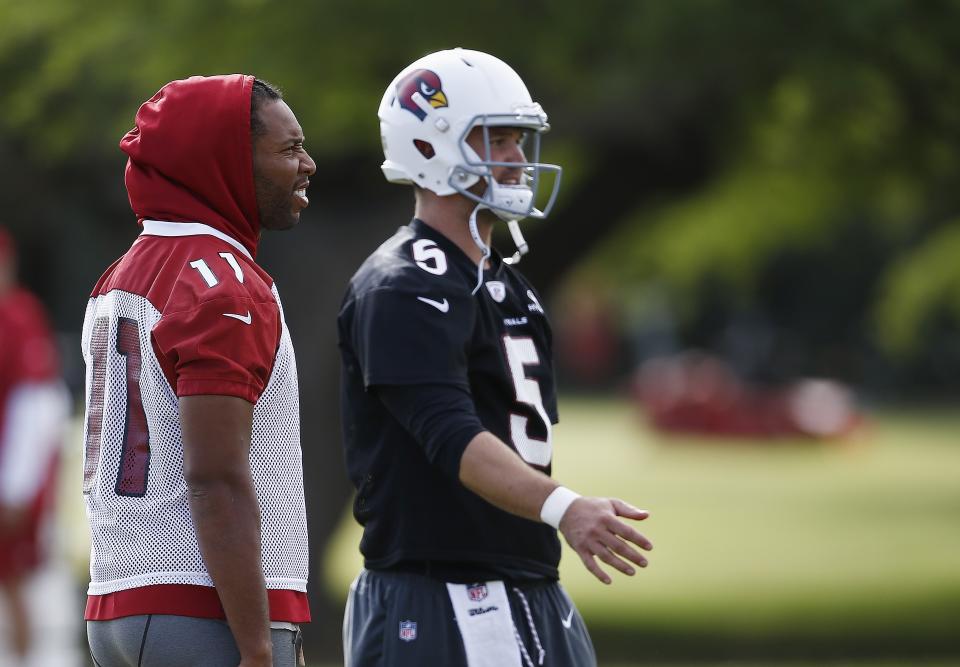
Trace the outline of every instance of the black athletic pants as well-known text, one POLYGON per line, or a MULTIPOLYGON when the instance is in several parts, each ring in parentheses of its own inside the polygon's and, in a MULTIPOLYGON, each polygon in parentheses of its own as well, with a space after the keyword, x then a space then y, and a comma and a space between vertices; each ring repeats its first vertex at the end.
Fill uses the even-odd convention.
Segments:
MULTIPOLYGON (((352 585, 346 605, 343 630, 345 667, 469 667, 455 614, 445 582, 425 575, 403 572, 363 570, 352 585)), ((559 582, 545 580, 534 582, 505 582, 512 617, 517 636, 504 639, 517 643, 522 667, 596 667, 596 656, 583 620, 559 582)))

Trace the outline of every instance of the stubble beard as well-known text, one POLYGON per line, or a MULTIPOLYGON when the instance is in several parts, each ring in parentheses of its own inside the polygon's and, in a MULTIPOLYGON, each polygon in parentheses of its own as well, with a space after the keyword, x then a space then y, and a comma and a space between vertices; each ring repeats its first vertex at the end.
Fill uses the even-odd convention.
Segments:
POLYGON ((256 195, 261 228, 278 231, 292 229, 299 221, 299 216, 293 213, 290 207, 290 195, 264 180, 257 177, 255 181, 256 195))

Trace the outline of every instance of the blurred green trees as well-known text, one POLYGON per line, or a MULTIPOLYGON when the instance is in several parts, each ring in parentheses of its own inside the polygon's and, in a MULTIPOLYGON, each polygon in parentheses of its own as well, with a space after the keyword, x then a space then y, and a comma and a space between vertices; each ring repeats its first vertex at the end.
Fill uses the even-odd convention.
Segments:
MULTIPOLYGON (((717 278, 748 301, 759 292, 758 281, 786 251, 808 251, 812 256, 853 230, 863 237, 859 250, 874 248, 880 263, 873 268, 860 310, 846 315, 859 318, 885 352, 899 356, 921 351, 926 331, 947 315, 956 326, 959 294, 957 199, 960 79, 949 65, 958 53, 956 2, 915 3, 875 2, 857 3, 769 3, 764 30, 780 32, 779 53, 788 52, 771 78, 759 81, 749 73, 740 78, 747 84, 735 121, 723 126, 723 163, 702 190, 682 200, 667 200, 656 206, 638 205, 621 233, 608 240, 608 249, 596 258, 613 278, 660 279, 681 299, 696 299, 703 276, 717 278)), ((858 263, 857 245, 834 261, 858 263)))
MULTIPOLYGON (((116 140, 131 124, 135 107, 168 80, 202 72, 248 71, 283 85, 306 130, 310 149, 323 165, 345 159, 375 173, 378 149, 375 110, 384 85, 404 63, 427 51, 457 45, 491 50, 515 65, 547 108, 555 127, 546 156, 565 162, 567 180, 554 228, 574 231, 584 243, 558 257, 575 261, 605 238, 588 267, 622 289, 656 280, 681 307, 682 319, 703 308, 706 282, 742 306, 763 308, 762 283, 785 254, 833 263, 858 262, 858 235, 870 262, 853 276, 836 270, 837 289, 857 294, 841 310, 860 325, 862 342, 897 360, 929 353, 923 341, 960 321, 960 274, 952 249, 960 245, 957 145, 960 138, 960 3, 953 0, 867 0, 853 4, 820 0, 686 0, 678 2, 603 0, 587 10, 572 0, 479 3, 310 2, 281 4, 255 0, 145 2, 42 0, 31 3, 0 0, 0 73, 4 82, 0 143, 9 169, 22 158, 39 177, 117 168, 116 140), (826 252, 844 236, 852 245, 841 252, 826 252)), ((560 277, 532 259, 531 273, 560 277)), ((558 243, 538 240, 548 250, 558 243)))

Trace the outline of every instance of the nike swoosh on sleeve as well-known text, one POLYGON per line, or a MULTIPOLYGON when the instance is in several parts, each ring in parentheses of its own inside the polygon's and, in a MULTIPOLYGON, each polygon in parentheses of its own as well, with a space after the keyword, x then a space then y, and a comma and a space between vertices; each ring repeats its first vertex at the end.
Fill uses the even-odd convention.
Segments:
POLYGON ((223 313, 224 316, 231 318, 236 319, 242 322, 247 325, 250 325, 252 322, 252 316, 249 309, 245 315, 241 315, 233 313, 223 313))
POLYGON ((450 308, 450 305, 447 299, 445 297, 442 301, 438 301, 427 298, 426 297, 418 296, 417 299, 435 308, 441 312, 444 313, 448 312, 450 308))

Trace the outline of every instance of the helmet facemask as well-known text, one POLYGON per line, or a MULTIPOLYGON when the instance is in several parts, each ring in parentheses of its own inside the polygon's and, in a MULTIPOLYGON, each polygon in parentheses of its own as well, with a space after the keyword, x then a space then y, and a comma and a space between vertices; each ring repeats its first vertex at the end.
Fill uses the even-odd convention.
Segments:
POLYGON ((474 117, 459 137, 458 145, 463 161, 452 169, 448 183, 457 192, 492 212, 503 221, 517 221, 528 217, 542 219, 547 216, 554 205, 559 188, 562 169, 557 165, 541 163, 539 159, 540 153, 541 135, 549 130, 549 125, 538 104, 531 107, 532 113, 502 114, 485 114, 474 117), (523 150, 531 153, 532 159, 522 162, 494 161, 491 156, 490 131, 494 127, 506 127, 519 129, 524 133, 523 150), (494 176, 494 167, 503 167, 521 170, 520 184, 515 185, 498 183, 494 176), (537 196, 544 172, 553 175, 551 192, 542 210, 536 207, 537 196), (478 155, 466 140, 475 126, 483 129, 483 155, 478 155), (487 182, 483 193, 479 195, 469 189, 479 180, 487 182))
POLYGON ((485 114, 474 117, 460 136, 458 146, 464 160, 452 169, 448 183, 456 192, 477 203, 469 221, 471 236, 487 258, 491 251, 481 239, 476 227, 476 215, 479 210, 488 209, 507 224, 517 250, 512 256, 504 259, 508 264, 517 264, 529 249, 517 221, 529 217, 544 219, 553 207, 560 184, 561 168, 556 165, 541 163, 539 159, 541 135, 550 129, 545 115, 538 104, 532 104, 528 113, 504 114, 485 114), (522 131, 521 147, 526 161, 497 161, 492 158, 490 130, 496 127, 506 127, 522 131), (536 208, 537 196, 544 171, 553 175, 551 192, 543 210, 536 208), (494 174, 495 167, 501 167, 520 170, 519 184, 499 183, 494 174), (482 128, 482 158, 467 140, 476 127, 482 128), (480 195, 469 188, 481 180, 486 186, 480 195), (525 158, 527 149, 532 152, 532 161, 525 158))

